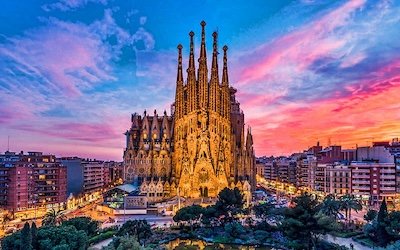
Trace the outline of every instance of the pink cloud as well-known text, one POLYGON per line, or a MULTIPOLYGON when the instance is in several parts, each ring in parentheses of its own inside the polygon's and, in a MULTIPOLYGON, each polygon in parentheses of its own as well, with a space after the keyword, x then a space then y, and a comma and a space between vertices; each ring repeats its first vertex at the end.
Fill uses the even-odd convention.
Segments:
POLYGON ((254 52, 247 56, 255 58, 242 72, 237 81, 243 84, 263 79, 278 78, 280 73, 286 74, 281 70, 289 67, 293 74, 298 73, 302 71, 318 59, 329 54, 345 45, 346 41, 338 37, 331 36, 331 33, 337 28, 345 25, 352 13, 364 5, 365 0, 352 0, 323 16, 319 19, 301 28, 279 38, 270 43, 266 43, 258 48, 256 48, 254 52))
POLYGON ((100 3, 104 5, 108 4, 107 3, 107 0, 61 0, 59 1, 54 3, 48 4, 43 5, 42 8, 43 9, 46 11, 58 10, 65 11, 76 9, 85 6, 88 2, 100 3))
POLYGON ((276 106, 275 109, 267 110, 257 115, 248 113, 248 122, 253 128, 254 138, 258 155, 268 154, 288 154, 303 150, 320 140, 325 146, 329 139, 333 143, 342 145, 349 148, 375 140, 389 140, 394 137, 400 137, 400 124, 397 122, 400 118, 398 97, 400 93, 400 70, 398 60, 376 71, 376 75, 382 76, 373 80, 369 79, 359 82, 358 86, 368 86, 370 87, 349 88, 350 93, 346 96, 326 98, 306 104, 300 103, 296 104, 276 106))
POLYGON ((15 129, 32 132, 46 136, 68 140, 77 141, 83 141, 92 143, 95 142, 101 142, 114 141, 122 135, 123 130, 117 130, 120 126, 116 127, 111 125, 107 123, 71 122, 59 123, 61 122, 54 122, 46 126, 41 126, 37 124, 32 125, 28 124, 22 124, 14 126, 15 129))
POLYGON ((25 69, 28 74, 37 77, 42 78, 43 84, 47 84, 55 90, 61 90, 70 95, 76 95, 80 93, 80 89, 86 88, 92 84, 107 80, 116 80, 110 73, 110 68, 107 61, 110 57, 109 53, 98 38, 89 31, 87 27, 79 24, 66 23, 58 21, 52 21, 49 27, 42 28, 38 31, 32 32, 28 32, 25 38, 14 38, 10 39, 10 43, 2 48, 0 52, 5 56, 12 59, 20 68, 25 69))

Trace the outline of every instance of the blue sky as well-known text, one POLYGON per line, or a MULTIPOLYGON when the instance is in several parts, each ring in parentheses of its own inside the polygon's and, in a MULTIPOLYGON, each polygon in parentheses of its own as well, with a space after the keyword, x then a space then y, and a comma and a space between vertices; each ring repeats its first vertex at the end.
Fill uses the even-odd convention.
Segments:
POLYGON ((315 1, 309 0, 293 1, 154 1, 105 0, 57 0, 51 1, 9 1, 1 5, 0 17, 0 146, 3 151, 7 148, 7 136, 11 138, 11 150, 38 150, 59 155, 73 155, 120 160, 125 142, 123 132, 129 128, 130 113, 156 109, 161 113, 169 108, 173 100, 175 88, 177 45, 181 42, 187 55, 189 30, 195 32, 195 43, 199 45, 200 21, 205 19, 208 51, 211 47, 211 32, 218 30, 220 49, 226 43, 229 47, 228 55, 231 84, 238 89, 238 97, 246 116, 246 123, 254 128, 257 155, 270 154, 284 154, 303 149, 318 140, 325 142, 329 140, 350 147, 373 140, 385 140, 398 136, 400 127, 396 122, 400 116, 397 100, 399 89, 400 41, 394 37, 399 33, 399 4, 394 1, 315 1))

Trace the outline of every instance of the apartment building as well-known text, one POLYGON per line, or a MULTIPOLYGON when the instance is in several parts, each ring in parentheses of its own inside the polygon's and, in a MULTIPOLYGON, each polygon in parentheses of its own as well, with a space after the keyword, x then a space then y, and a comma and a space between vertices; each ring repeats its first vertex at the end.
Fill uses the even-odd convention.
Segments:
POLYGON ((269 160, 271 161, 266 161, 264 164, 264 178, 269 181, 278 181, 278 174, 275 160, 269 160))
POLYGON ((351 181, 352 187, 351 189, 352 193, 358 196, 363 199, 363 201, 367 202, 371 204, 377 204, 385 198, 389 201, 394 198, 396 191, 396 169, 394 163, 387 163, 369 162, 363 161, 365 162, 352 162, 350 166, 351 170, 351 181))
POLYGON ((399 193, 400 193, 400 153, 395 155, 395 161, 396 177, 396 192, 399 193))
POLYGON ((276 171, 277 179, 281 182, 292 184, 296 185, 296 161, 292 160, 288 158, 281 158, 283 157, 276 159, 276 171))
POLYGON ((86 193, 97 191, 101 189, 110 183, 109 172, 109 168, 105 166, 104 162, 102 161, 101 161, 89 159, 82 161, 83 171, 84 182, 83 183, 83 191, 86 193))
POLYGON ((75 157, 63 157, 59 159, 64 166, 66 166, 67 170, 67 194, 71 196, 71 194, 75 196, 83 192, 84 182, 84 173, 83 175, 84 170, 81 158, 75 157))
POLYGON ((67 172, 65 167, 58 161, 54 155, 45 155, 41 152, 29 152, 25 154, 22 152, 18 154, 6 151, 4 155, 0 155, 0 206, 3 208, 13 212, 17 212, 38 207, 51 207, 49 206, 63 207, 67 199, 66 185, 67 177, 67 172))
POLYGON ((330 194, 341 195, 351 193, 351 170, 349 166, 348 165, 340 164, 331 164, 327 166, 327 190, 330 194))
POLYGON ((109 161, 111 162, 105 162, 105 168, 106 166, 109 170, 109 182, 114 183, 120 181, 122 181, 124 176, 123 169, 123 163, 121 162, 109 161))
POLYGON ((329 164, 317 164, 312 168, 314 168, 312 172, 313 172, 313 184, 312 189, 315 191, 327 193, 330 189, 330 185, 329 177, 327 169, 328 169, 329 164))

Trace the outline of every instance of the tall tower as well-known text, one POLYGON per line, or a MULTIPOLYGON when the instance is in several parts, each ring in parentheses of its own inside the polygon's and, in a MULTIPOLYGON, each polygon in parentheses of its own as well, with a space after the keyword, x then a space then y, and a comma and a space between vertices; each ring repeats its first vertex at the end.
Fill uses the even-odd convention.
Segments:
POLYGON ((201 24, 201 41, 197 70, 195 65, 194 50, 194 31, 189 32, 189 55, 186 82, 184 77, 182 64, 183 46, 178 44, 176 88, 174 110, 170 117, 164 111, 164 116, 159 116, 155 111, 153 116, 149 116, 145 111, 143 118, 135 113, 132 117, 132 127, 126 132, 127 140, 127 146, 124 153, 125 177, 127 182, 137 182, 140 186, 140 192, 147 195, 150 200, 154 201, 179 195, 190 198, 205 197, 216 197, 221 190, 226 187, 232 188, 237 187, 245 194, 246 198, 251 197, 250 192, 251 188, 255 186, 255 169, 253 142, 250 129, 244 134, 244 115, 239 102, 235 99, 236 89, 230 86, 228 75, 228 68, 227 45, 223 46, 223 64, 218 63, 218 32, 213 33, 211 71, 208 75, 205 24, 203 20, 201 24), (223 65, 220 79, 219 65, 223 65))
MULTIPOLYGON (((193 32, 190 32, 190 42, 189 65, 187 72, 187 85, 182 87, 181 82, 177 80, 177 94, 181 95, 182 88, 184 98, 176 97, 176 110, 174 126, 175 139, 174 143, 173 170, 176 176, 175 180, 181 195, 188 197, 216 196, 222 188, 235 186, 237 180, 242 179, 237 177, 239 162, 239 157, 235 157, 235 152, 241 152, 245 147, 241 144, 240 149, 236 148, 236 137, 233 133, 231 117, 231 91, 229 85, 227 65, 227 46, 223 47, 224 52, 222 78, 222 83, 219 78, 218 57, 218 33, 214 31, 213 36, 211 73, 209 79, 207 64, 205 29, 206 23, 201 21, 201 40, 200 51, 198 60, 197 79, 195 79, 193 32), (181 113, 181 104, 186 107, 187 113, 181 113)), ((178 79, 181 79, 180 70, 181 51, 178 47, 178 79)))
POLYGON ((198 73, 198 77, 197 81, 199 90, 199 99, 198 108, 202 109, 203 108, 207 108, 209 104, 208 99, 209 92, 208 85, 208 78, 207 59, 206 54, 205 33, 205 28, 206 24, 204 20, 201 23, 202 30, 201 37, 201 41, 200 56, 198 60, 199 64, 198 73))
POLYGON ((197 93, 197 87, 195 71, 194 49, 194 40, 193 42, 194 33, 192 30, 189 34, 190 38, 190 49, 189 62, 187 72, 187 80, 188 96, 190 96, 190 100, 188 97, 187 102, 188 100, 187 107, 188 113, 195 111, 197 108, 197 102, 198 98, 197 93))
POLYGON ((184 87, 183 82, 182 61, 182 48, 183 48, 181 44, 179 44, 177 48, 178 48, 178 65, 177 76, 176 85, 175 106, 175 118, 178 119, 182 117, 183 117, 184 113, 185 106, 184 99, 184 87))
POLYGON ((213 34, 214 41, 213 42, 213 49, 212 66, 211 71, 210 88, 210 92, 209 107, 210 111, 217 112, 219 112, 220 104, 220 93, 219 89, 220 89, 219 83, 218 64, 218 58, 217 43, 217 39, 218 35, 216 31, 213 34))

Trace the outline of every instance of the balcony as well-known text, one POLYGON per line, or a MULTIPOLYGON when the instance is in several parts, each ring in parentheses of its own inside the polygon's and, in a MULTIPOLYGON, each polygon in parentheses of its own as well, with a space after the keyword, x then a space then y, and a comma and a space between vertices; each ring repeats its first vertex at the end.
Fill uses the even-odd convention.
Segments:
POLYGON ((370 173, 370 169, 368 168, 363 168, 355 169, 353 168, 351 172, 354 173, 370 173))
POLYGON ((352 189, 357 190, 359 190, 368 191, 368 193, 371 188, 370 186, 364 186, 354 185, 353 184, 352 189))
POLYGON ((394 176, 381 176, 380 180, 381 182, 390 181, 395 181, 396 179, 396 177, 394 176))
POLYGON ((383 170, 381 169, 380 173, 393 174, 397 173, 396 172, 396 170, 394 169, 385 169, 383 170))
POLYGON ((56 188, 55 189, 49 188, 45 189, 47 188, 39 188, 35 190, 37 191, 35 192, 46 192, 44 193, 52 192, 56 192, 60 189, 56 188))
POLYGON ((352 192, 353 194, 362 195, 369 195, 370 193, 368 189, 368 191, 360 190, 353 190, 352 192))
POLYGON ((58 197, 58 193, 55 193, 51 194, 45 194, 39 195, 39 198, 43 198, 41 199, 46 198, 57 198, 58 197))
POLYGON ((352 182, 350 183, 355 184, 359 184, 370 185, 370 181, 368 180, 352 180, 352 182))

